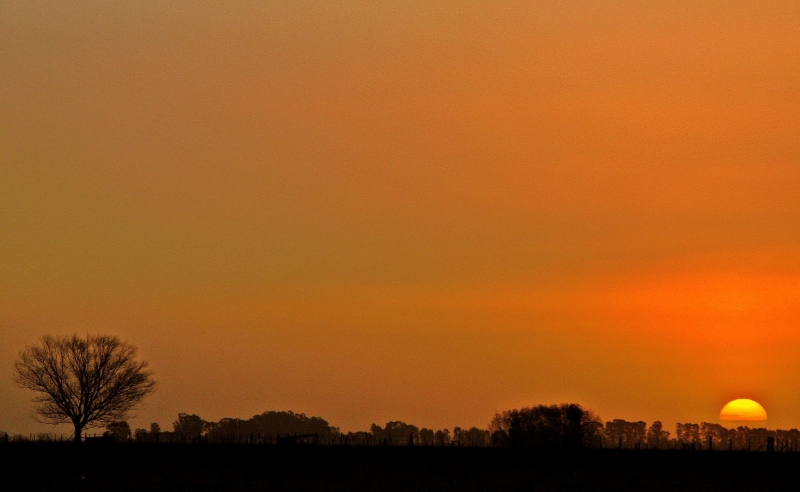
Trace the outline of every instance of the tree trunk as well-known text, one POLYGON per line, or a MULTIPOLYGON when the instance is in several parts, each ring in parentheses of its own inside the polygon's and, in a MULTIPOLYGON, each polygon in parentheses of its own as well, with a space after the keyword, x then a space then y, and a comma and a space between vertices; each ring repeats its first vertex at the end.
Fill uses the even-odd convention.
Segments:
POLYGON ((74 427, 75 429, 73 443, 74 441, 77 445, 81 443, 81 434, 84 427, 83 425, 76 423, 75 422, 74 427))

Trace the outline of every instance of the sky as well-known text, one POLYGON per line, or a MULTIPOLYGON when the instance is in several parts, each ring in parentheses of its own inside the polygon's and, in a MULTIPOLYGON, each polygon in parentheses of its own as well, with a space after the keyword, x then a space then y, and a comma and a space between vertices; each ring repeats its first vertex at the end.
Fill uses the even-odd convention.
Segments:
POLYGON ((486 426, 496 411, 543 403, 578 402, 604 418, 673 422, 717 422, 720 408, 733 398, 752 398, 766 407, 769 427, 800 427, 800 4, 795 1, 556 1, 370 2, 157 0, 136 2, 6 0, 0 17, 0 430, 24 433, 50 429, 33 421, 29 391, 14 387, 11 368, 19 352, 45 334, 111 333, 135 345, 152 370, 159 388, 131 418, 132 427, 170 426, 181 411, 213 420, 285 409, 319 416, 347 432, 398 419, 422 427, 486 426))

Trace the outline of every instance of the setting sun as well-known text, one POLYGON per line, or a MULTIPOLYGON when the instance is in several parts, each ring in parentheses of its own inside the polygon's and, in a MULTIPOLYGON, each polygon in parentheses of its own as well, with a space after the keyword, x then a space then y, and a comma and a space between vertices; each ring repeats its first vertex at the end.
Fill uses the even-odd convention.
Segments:
POLYGON ((737 399, 726 404, 720 412, 720 420, 727 421, 763 421, 767 419, 767 415, 765 409, 758 403, 749 399, 737 399))

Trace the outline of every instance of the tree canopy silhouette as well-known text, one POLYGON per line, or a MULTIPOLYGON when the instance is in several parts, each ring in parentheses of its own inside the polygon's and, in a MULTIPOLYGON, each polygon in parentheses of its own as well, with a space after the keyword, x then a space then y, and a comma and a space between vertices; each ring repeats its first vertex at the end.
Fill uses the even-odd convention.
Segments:
POLYGON ((209 423, 205 421, 196 414, 178 413, 178 419, 173 424, 173 432, 176 434, 186 438, 192 439, 198 437, 201 433, 205 431, 209 423))
POLYGON ((575 448, 595 445, 601 438, 602 423, 596 415, 577 404, 540 405, 497 413, 490 423, 493 444, 515 447, 552 447, 575 448))
POLYGON ((116 442, 123 442, 128 440, 132 437, 130 425, 125 421, 120 421, 108 424, 106 432, 105 431, 104 436, 109 436, 113 437, 116 442))
POLYGON ((136 361, 136 348, 115 336, 91 335, 80 337, 76 334, 68 337, 43 336, 39 345, 29 346, 21 353, 15 364, 15 381, 18 386, 35 391, 36 416, 40 422, 52 424, 71 423, 74 427, 74 440, 80 443, 82 431, 86 428, 102 426, 125 420, 130 412, 148 395, 154 391, 155 383, 145 361, 136 361))
POLYGON ((640 447, 647 435, 647 426, 645 422, 641 421, 633 422, 629 422, 622 419, 615 419, 612 421, 606 422, 605 427, 606 438, 611 446, 617 446, 621 448, 627 448, 640 447))

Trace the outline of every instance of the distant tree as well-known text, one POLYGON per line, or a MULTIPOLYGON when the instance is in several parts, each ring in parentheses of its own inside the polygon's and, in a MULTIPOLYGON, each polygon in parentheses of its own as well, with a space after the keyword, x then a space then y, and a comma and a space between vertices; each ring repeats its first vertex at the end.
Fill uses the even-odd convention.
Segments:
POLYGON ((55 337, 47 335, 42 338, 39 345, 26 347, 14 364, 16 385, 35 391, 36 414, 39 421, 51 424, 71 423, 74 428, 74 440, 80 443, 82 431, 87 428, 107 425, 113 422, 125 420, 129 414, 143 399, 154 391, 155 384, 147 367, 147 362, 136 360, 136 348, 114 336, 95 335, 63 337, 55 337))
POLYGON ((742 450, 747 449, 748 445, 748 441, 749 427, 745 426, 740 426, 735 429, 732 429, 730 435, 731 441, 729 445, 738 450, 742 450))
POLYGON ((145 442, 149 441, 149 434, 147 430, 142 428, 136 428, 133 435, 135 440, 138 442, 145 442))
POLYGON ((596 433, 599 426, 599 419, 593 412, 583 409, 579 404, 561 404, 557 405, 540 405, 507 411, 496 414, 490 424, 491 439, 493 443, 500 443, 504 442, 513 447, 554 447, 575 448, 586 447, 596 445, 596 433))
POLYGON ((634 448, 639 446, 646 438, 647 427, 644 421, 631 422, 620 419, 615 419, 605 424, 605 433, 607 444, 613 447, 618 446, 626 448, 634 448))
POLYGON ((154 435, 159 434, 161 431, 159 424, 154 422, 155 423, 151 423, 149 432, 154 435))
POLYGON ((106 431, 105 435, 113 436, 116 442, 123 442, 128 440, 131 436, 131 430, 129 424, 125 421, 119 421, 117 422, 113 422, 107 425, 106 431))
POLYGON ((774 431, 764 428, 751 428, 748 433, 747 437, 751 449, 763 451, 767 449, 767 445, 769 437, 774 437, 774 431))
POLYGON ((453 430, 453 434, 452 439, 453 443, 458 443, 458 446, 462 444, 461 439, 465 437, 464 433, 465 434, 464 430, 460 427, 456 426, 453 430))
POLYGON ((732 437, 731 432, 726 428, 720 424, 704 422, 700 424, 699 432, 699 436, 701 443, 701 447, 710 447, 710 449, 719 448, 729 442, 732 437))
POLYGON ((173 422, 173 433, 178 436, 183 440, 192 440, 199 437, 205 429, 207 422, 195 414, 190 415, 185 413, 178 413, 178 420, 173 422))
POLYGON ((369 432, 361 431, 355 432, 348 432, 345 436, 345 444, 350 445, 365 445, 369 444, 372 440, 372 436, 369 432))
POLYGON ((490 439, 490 445, 498 447, 508 447, 510 444, 508 438, 508 434, 505 432, 500 430, 496 430, 491 432, 490 439))
POLYGON ((800 442, 800 431, 794 428, 789 430, 776 430, 776 437, 782 444, 782 450, 789 451, 797 451, 798 445, 800 442))
POLYGON ((256 430, 256 426, 247 420, 236 418, 222 418, 217 423, 208 423, 209 434, 214 440, 226 442, 232 439, 234 440, 250 434, 256 430))
POLYGON ((400 421, 392 421, 387 423, 385 429, 375 423, 371 425, 370 430, 374 441, 382 444, 391 445, 402 445, 415 444, 419 443, 419 430, 416 426, 407 424, 400 421))
POLYGON ((603 437, 604 436, 602 419, 592 411, 588 409, 583 409, 584 413, 581 422, 583 433, 583 446, 591 448, 602 447, 603 437))
POLYGON ((432 429, 422 428, 419 432, 420 444, 424 446, 429 446, 435 444, 435 433, 432 429))
POLYGON ((451 440, 450 431, 447 429, 441 429, 443 430, 438 430, 434 433, 434 437, 437 444, 443 447, 449 445, 451 440))
POLYGON ((474 427, 467 429, 463 429, 459 427, 455 427, 453 431, 453 441, 459 441, 461 446, 466 446, 479 447, 488 446, 490 443, 491 433, 487 430, 481 429, 474 427))
POLYGON ((205 422, 204 431, 209 439, 213 442, 237 442, 243 439, 271 439, 294 435, 317 435, 320 440, 330 440, 340 435, 340 429, 330 426, 327 421, 319 417, 309 417, 301 413, 273 411, 268 411, 246 420, 237 418, 224 418, 217 422, 205 422))
POLYGON ((488 427, 490 435, 491 446, 506 447, 510 445, 508 438, 508 429, 510 425, 510 411, 497 412, 490 422, 488 427))
POLYGON ((647 446, 650 448, 660 448, 665 446, 669 442, 670 432, 663 429, 663 425, 661 421, 655 421, 650 427, 647 432, 647 446))
POLYGON ((676 436, 679 443, 685 447, 691 446, 693 447, 700 444, 700 428, 698 424, 688 423, 676 423, 676 436))
POLYGON ((322 418, 313 416, 309 417, 302 413, 297 413, 290 411, 268 411, 261 414, 254 416, 248 421, 252 427, 252 432, 258 432, 269 435, 312 434, 316 434, 323 438, 329 438, 337 436, 341 433, 338 428, 330 426, 328 422, 322 418))
POLYGON ((390 437, 391 442, 397 445, 403 445, 416 443, 418 439, 418 433, 419 431, 417 427, 400 421, 393 421, 387 423, 384 429, 384 433, 390 437))

